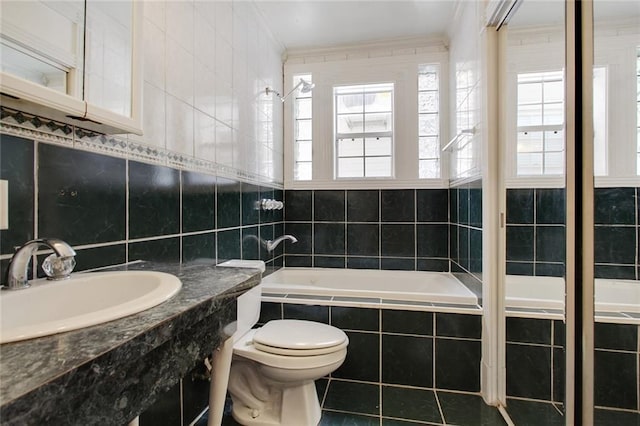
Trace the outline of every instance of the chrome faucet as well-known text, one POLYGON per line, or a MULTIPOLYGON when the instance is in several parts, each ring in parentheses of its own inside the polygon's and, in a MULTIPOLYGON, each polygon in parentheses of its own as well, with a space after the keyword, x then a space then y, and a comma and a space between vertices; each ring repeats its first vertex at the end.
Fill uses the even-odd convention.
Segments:
MULTIPOLYGON (((12 258, 8 268, 8 274, 7 285, 2 289, 15 290, 27 288, 31 285, 28 282, 28 266, 31 259, 40 246, 46 246, 53 250, 58 259, 62 260, 73 259, 76 253, 70 245, 60 239, 50 238, 43 238, 30 241, 26 243, 16 250, 16 252, 12 258)), ((58 279, 62 279, 66 278, 70 275, 71 270, 61 275, 57 275, 49 278, 58 279)), ((76 262, 73 262, 72 270, 76 262)))
POLYGON ((273 240, 267 240, 266 243, 266 248, 268 252, 272 252, 281 242, 285 240, 289 240, 293 243, 295 243, 298 241, 297 238, 292 235, 283 235, 272 241, 273 240))

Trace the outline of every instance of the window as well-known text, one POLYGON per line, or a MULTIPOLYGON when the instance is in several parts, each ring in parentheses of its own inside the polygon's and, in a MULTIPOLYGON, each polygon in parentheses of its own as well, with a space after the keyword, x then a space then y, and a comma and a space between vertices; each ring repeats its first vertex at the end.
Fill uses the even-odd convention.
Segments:
POLYGON ((374 84, 334 87, 335 135, 335 178, 380 178, 393 176, 393 103, 394 87, 393 83, 374 84))
MULTIPOLYGON (((312 180, 312 91, 303 93, 300 88, 294 93, 294 180, 312 180)), ((293 77, 293 87, 299 84, 301 78, 311 84, 312 76, 308 74, 306 75, 297 75, 293 77)))
POLYGON ((439 109, 439 77, 438 72, 440 68, 436 65, 419 65, 418 71, 418 143, 419 178, 440 178, 440 147, 439 130, 440 126, 439 109))
POLYGON ((517 74, 517 175, 560 175, 564 173, 564 105, 563 98, 564 94, 563 77, 562 71, 517 74))

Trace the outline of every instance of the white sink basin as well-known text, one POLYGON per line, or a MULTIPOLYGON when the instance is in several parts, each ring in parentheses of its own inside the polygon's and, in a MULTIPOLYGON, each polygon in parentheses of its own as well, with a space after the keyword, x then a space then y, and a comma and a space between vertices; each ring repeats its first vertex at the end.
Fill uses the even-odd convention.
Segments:
POLYGON ((110 321, 140 312, 165 302, 179 291, 182 284, 178 278, 169 274, 151 271, 115 271, 80 274, 72 274, 71 278, 61 281, 34 280, 30 288, 12 291, 4 290, 0 291, 0 343, 12 342, 74 330, 110 321))

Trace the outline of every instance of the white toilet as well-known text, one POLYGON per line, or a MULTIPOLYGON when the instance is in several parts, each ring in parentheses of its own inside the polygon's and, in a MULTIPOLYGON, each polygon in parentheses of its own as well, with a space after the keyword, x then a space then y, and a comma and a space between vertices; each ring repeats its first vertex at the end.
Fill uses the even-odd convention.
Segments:
POLYGON ((325 324, 299 320, 274 320, 257 329, 251 329, 258 321, 260 310, 261 285, 238 297, 238 327, 234 337, 233 352, 228 387, 233 402, 232 413, 235 420, 243 425, 254 425, 315 426, 320 422, 321 412, 314 381, 334 371, 344 362, 347 352, 348 338, 342 330, 325 324))

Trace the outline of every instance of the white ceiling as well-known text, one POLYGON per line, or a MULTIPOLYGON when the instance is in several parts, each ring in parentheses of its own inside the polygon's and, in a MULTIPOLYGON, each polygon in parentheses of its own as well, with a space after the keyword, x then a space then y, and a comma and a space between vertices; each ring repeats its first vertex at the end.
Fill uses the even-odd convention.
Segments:
POLYGON ((401 38, 444 36, 454 13, 455 0, 335 0, 290 0, 286 1, 256 0, 256 4, 276 37, 287 49, 293 49, 327 47, 401 38))

